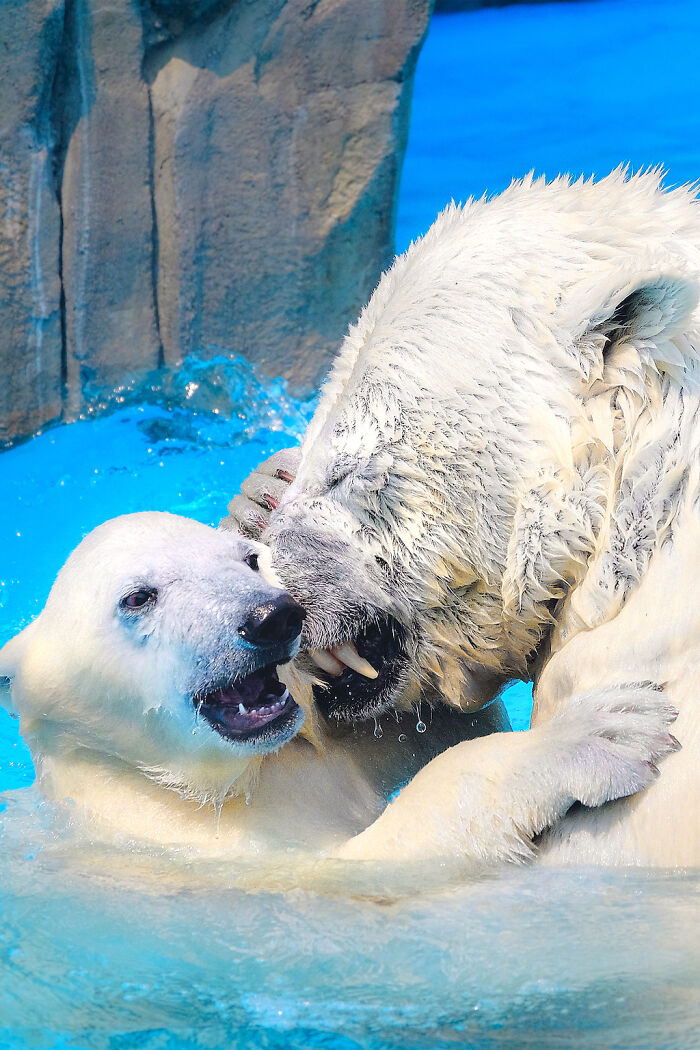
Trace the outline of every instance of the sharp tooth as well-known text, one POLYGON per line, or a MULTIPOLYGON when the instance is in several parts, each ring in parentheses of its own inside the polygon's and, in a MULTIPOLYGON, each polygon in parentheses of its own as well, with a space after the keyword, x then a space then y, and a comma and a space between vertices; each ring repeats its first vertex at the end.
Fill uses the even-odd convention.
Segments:
POLYGON ((350 641, 339 646, 334 647, 330 651, 336 659, 365 677, 372 679, 378 678, 378 673, 367 660, 361 657, 356 648, 355 644, 350 641))
POLYGON ((311 659, 323 670, 334 677, 341 674, 345 665, 339 660, 328 650, 320 650, 312 649, 308 651, 311 659))
POLYGON ((247 714, 247 710, 242 702, 240 702, 239 705, 239 712, 242 716, 243 715, 247 714))

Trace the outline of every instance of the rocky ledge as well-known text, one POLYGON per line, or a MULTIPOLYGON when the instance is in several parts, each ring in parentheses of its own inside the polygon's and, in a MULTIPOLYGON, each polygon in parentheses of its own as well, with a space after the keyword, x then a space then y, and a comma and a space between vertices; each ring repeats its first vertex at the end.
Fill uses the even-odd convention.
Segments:
POLYGON ((391 255, 396 191, 406 141, 413 72, 431 9, 427 0, 4 0, 0 29, 4 62, 3 118, 0 130, 0 326, 0 441, 7 443, 51 421, 77 417, 103 392, 163 364, 173 367, 192 354, 239 352, 270 375, 284 374, 294 392, 305 392, 318 384, 346 328, 372 290, 391 255))

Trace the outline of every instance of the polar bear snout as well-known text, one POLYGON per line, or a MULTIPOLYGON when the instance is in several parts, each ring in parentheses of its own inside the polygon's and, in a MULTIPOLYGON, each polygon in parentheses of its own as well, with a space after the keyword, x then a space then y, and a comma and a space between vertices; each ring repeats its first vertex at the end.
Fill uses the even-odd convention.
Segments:
POLYGON ((306 612, 301 641, 305 653, 301 666, 325 684, 313 690, 317 705, 325 715, 347 722, 371 718, 392 707, 403 694, 409 677, 410 654, 416 649, 408 623, 412 616, 381 568, 380 560, 363 548, 361 530, 352 531, 349 521, 328 502, 298 500, 272 523, 267 536, 277 577, 306 612), (340 530, 343 522, 349 531, 340 530))
POLYGON ((305 611, 286 593, 260 583, 263 589, 245 590, 245 574, 239 588, 233 587, 228 606, 223 603, 223 619, 213 637, 205 632, 198 640, 196 630, 189 632, 198 642, 194 663, 198 666, 197 680, 190 687, 191 701, 198 720, 204 722, 222 739, 252 752, 274 750, 296 733, 304 717, 294 698, 278 676, 278 667, 292 661, 298 651, 305 611), (235 610, 237 619, 231 619, 230 610, 235 610))
POLYGON ((305 612, 287 593, 283 593, 250 610, 244 621, 238 629, 239 635, 250 644, 262 647, 285 645, 297 639, 301 633, 305 612))

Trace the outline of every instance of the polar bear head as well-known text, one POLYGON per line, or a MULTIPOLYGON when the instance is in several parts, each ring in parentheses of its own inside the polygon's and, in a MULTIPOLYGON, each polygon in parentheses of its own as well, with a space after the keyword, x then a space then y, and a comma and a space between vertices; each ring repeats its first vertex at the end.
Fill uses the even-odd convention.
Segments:
POLYGON ((325 648, 351 641, 379 672, 373 681, 347 667, 317 699, 332 715, 365 718, 392 704, 405 705, 432 688, 454 705, 480 706, 510 677, 528 678, 565 599, 587 579, 587 617, 607 617, 663 533, 689 452, 677 438, 684 383, 697 383, 699 245, 698 205, 688 188, 664 193, 655 174, 627 178, 619 171, 598 183, 525 179, 497 198, 450 207, 384 277, 341 350, 306 437, 298 475, 273 516, 266 537, 279 578, 308 612, 304 633, 309 647, 325 648))
POLYGON ((98 527, 81 542, 59 573, 41 615, 0 651, 0 673, 9 679, 11 704, 21 716, 22 729, 36 759, 86 748, 141 771, 188 796, 215 801, 226 796, 259 755, 276 750, 299 730, 305 716, 276 672, 297 653, 303 613, 284 591, 269 586, 257 571, 258 546, 185 518, 165 513, 141 513, 122 516, 98 527))

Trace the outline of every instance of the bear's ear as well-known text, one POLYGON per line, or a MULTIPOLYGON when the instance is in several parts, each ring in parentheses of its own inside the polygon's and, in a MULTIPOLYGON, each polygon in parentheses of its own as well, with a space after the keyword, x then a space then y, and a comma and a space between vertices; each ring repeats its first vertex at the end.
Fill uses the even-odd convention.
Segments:
POLYGON ((639 352, 641 358, 653 363, 661 371, 684 369, 687 351, 694 352, 683 339, 694 327, 692 316, 697 306, 700 293, 698 282, 685 276, 655 271, 621 280, 619 275, 609 275, 594 284, 578 289, 574 300, 568 300, 564 313, 571 320, 577 318, 569 329, 573 335, 573 350, 586 379, 599 375, 606 356, 617 344, 633 345, 639 352))
POLYGON ((11 713, 16 713, 12 699, 12 682, 19 668, 31 636, 34 622, 8 641, 0 650, 0 705, 11 713))
POLYGON ((620 338, 627 338, 631 340, 665 340, 681 334, 689 326, 690 318, 698 302, 699 290, 696 282, 683 277, 668 275, 658 275, 641 283, 635 282, 633 287, 618 289, 604 307, 597 326, 606 329, 609 340, 613 342, 620 338))
POLYGON ((11 687, 12 683, 10 678, 5 676, 0 676, 0 707, 6 710, 9 714, 13 715, 17 714, 13 701, 11 687))

